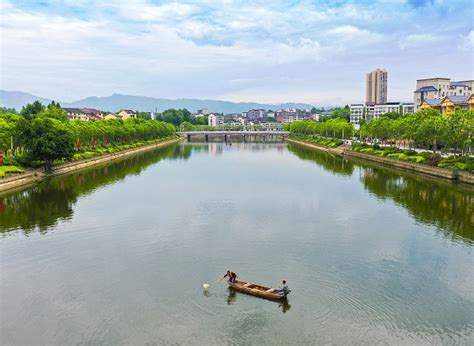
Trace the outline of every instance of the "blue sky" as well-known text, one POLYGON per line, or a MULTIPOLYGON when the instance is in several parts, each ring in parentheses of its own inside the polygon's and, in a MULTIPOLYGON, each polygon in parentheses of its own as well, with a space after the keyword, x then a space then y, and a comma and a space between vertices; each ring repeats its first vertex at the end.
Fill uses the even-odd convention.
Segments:
POLYGON ((117 93, 169 98, 199 98, 279 103, 289 101, 328 105, 364 101, 365 73, 377 67, 385 67, 389 73, 389 100, 411 100, 416 79, 438 76, 462 80, 473 78, 474 22, 474 6, 471 0, 301 1, 170 1, 134 0, 125 1, 53 0, 0 0, 1 89, 20 90, 41 96, 70 101, 93 95, 104 96, 117 93))

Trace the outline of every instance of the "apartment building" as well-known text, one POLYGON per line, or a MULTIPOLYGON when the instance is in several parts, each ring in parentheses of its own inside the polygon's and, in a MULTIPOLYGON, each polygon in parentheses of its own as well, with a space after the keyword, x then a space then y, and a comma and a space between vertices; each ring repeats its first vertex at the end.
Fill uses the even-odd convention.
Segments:
POLYGON ((378 68, 366 74, 366 103, 385 104, 387 101, 387 90, 388 74, 385 69, 378 68))
POLYGON ((213 127, 221 125, 224 125, 224 116, 220 114, 215 114, 211 113, 208 117, 208 125, 213 127))
POLYGON ((414 106, 412 103, 394 102, 388 102, 384 104, 366 103, 368 104, 350 104, 350 122, 358 129, 360 125, 361 120, 370 121, 374 119, 377 119, 384 114, 391 112, 395 112, 399 113, 403 115, 414 112, 414 106))

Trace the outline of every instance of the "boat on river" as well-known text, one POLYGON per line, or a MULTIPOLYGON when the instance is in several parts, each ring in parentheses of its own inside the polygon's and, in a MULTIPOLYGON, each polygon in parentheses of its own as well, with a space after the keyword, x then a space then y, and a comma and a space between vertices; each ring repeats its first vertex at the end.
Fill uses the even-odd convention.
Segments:
POLYGON ((271 300, 286 300, 286 295, 279 294, 277 289, 256 284, 238 280, 234 282, 227 281, 229 286, 240 292, 258 297, 271 300))

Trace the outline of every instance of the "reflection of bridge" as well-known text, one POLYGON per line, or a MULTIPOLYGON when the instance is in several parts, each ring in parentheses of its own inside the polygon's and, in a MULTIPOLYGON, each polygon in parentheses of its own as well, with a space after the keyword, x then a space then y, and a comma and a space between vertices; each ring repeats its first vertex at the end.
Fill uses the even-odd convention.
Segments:
POLYGON ((194 137, 203 138, 207 143, 210 138, 218 138, 222 139, 226 142, 231 139, 240 139, 244 141, 251 138, 258 138, 264 141, 268 140, 272 140, 273 138, 277 138, 281 139, 289 135, 289 131, 275 130, 266 130, 242 131, 223 130, 221 131, 196 131, 180 132, 180 134, 184 136, 189 141, 194 137))

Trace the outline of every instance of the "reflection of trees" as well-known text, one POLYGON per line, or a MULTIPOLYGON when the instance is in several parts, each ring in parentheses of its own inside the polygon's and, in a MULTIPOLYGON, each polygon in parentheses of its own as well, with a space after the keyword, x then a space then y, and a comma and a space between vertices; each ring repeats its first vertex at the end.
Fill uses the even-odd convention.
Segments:
POLYGON ((73 206, 79 197, 90 193, 99 188, 123 179, 130 174, 137 175, 148 166, 163 159, 187 159, 191 155, 192 147, 184 145, 172 145, 152 151, 139 154, 103 165, 91 168, 74 174, 62 176, 48 180, 23 191, 8 193, 0 196, 0 232, 5 232, 16 229, 21 229, 26 233, 30 232, 37 228, 41 231, 45 231, 59 220, 64 220, 73 216, 73 206))
MULTIPOLYGON (((471 191, 453 184, 437 180, 424 176, 400 173, 395 172, 390 169, 368 163, 357 161, 357 165, 364 167, 361 180, 367 190, 379 197, 392 200, 399 205, 407 209, 417 221, 437 226, 448 237, 470 242, 474 242, 474 195, 471 191)), ((296 145, 288 145, 288 149, 301 159, 313 161, 327 170, 336 174, 351 175, 354 168, 354 163, 345 161, 341 158, 332 155, 296 145)))
POLYGON ((333 173, 340 175, 348 176, 352 175, 354 167, 353 163, 342 158, 328 153, 322 153, 316 150, 304 147, 299 145, 289 144, 288 147, 289 151, 293 153, 301 159, 315 162, 321 166, 325 169, 333 173))
POLYGON ((423 177, 404 177, 385 169, 377 168, 365 168, 361 179, 366 189, 379 197, 391 199, 408 210, 417 221, 434 225, 451 238, 459 238, 469 242, 474 241, 474 194, 467 190, 448 183, 436 182, 431 179, 423 177))

